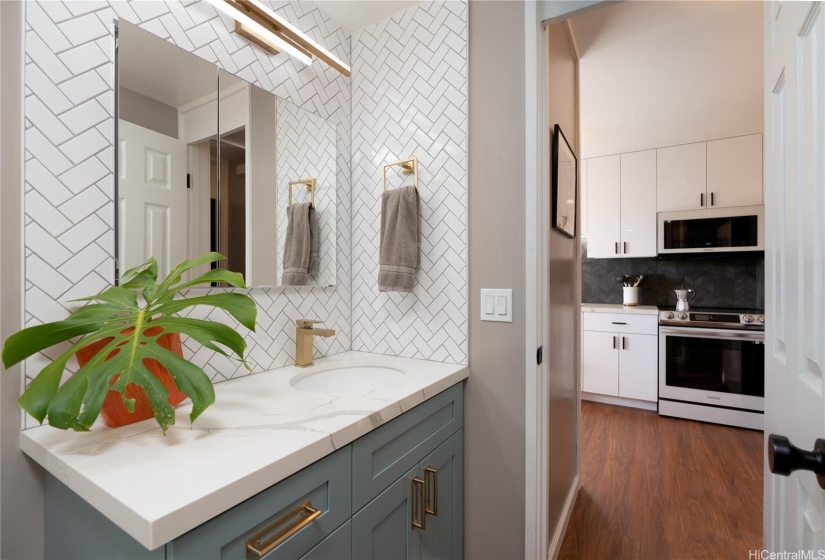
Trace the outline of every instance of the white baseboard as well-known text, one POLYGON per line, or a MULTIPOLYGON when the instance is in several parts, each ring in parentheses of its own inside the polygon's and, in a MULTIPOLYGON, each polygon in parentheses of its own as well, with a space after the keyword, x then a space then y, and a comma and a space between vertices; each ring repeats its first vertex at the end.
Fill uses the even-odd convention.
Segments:
POLYGON ((561 517, 555 531, 546 555, 548 560, 557 560, 564 537, 565 535, 580 487, 580 476, 576 475, 567 497, 561 517))
POLYGON ((644 401, 635 399, 590 393, 582 391, 581 396, 582 400, 636 408, 655 411, 657 410, 657 402, 644 401))

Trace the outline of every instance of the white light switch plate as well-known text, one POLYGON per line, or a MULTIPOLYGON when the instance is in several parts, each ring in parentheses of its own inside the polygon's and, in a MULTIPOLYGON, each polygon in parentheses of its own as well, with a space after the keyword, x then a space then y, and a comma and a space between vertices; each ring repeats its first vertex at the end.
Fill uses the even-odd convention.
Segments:
POLYGON ((481 289, 481 321, 508 322, 512 323, 512 289, 481 289))

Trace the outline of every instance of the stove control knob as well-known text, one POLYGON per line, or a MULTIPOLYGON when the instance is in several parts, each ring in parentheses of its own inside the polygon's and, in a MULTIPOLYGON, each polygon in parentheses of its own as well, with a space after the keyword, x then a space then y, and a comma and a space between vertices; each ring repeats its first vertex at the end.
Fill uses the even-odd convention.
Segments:
POLYGON ((684 320, 688 319, 688 315, 686 313, 682 312, 680 312, 678 316, 679 319, 684 320))
POLYGON ((673 312, 669 311, 665 313, 665 318, 668 319, 673 319, 675 315, 674 314, 673 312))
POLYGON ((742 319, 746 323, 751 323, 754 321, 754 317, 752 315, 748 314, 745 314, 742 319))
POLYGON ((765 319, 764 315, 759 315, 757 319, 757 320, 760 324, 764 324, 765 320, 765 319))

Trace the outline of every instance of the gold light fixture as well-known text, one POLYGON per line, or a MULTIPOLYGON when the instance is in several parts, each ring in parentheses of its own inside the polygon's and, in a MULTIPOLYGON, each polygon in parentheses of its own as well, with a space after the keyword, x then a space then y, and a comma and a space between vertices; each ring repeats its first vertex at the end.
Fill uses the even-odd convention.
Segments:
POLYGON ((213 6, 236 21, 235 29, 237 33, 269 52, 273 54, 283 51, 288 53, 305 64, 310 65, 314 56, 325 62, 345 76, 349 77, 351 73, 350 67, 330 52, 257 0, 208 0, 213 6))

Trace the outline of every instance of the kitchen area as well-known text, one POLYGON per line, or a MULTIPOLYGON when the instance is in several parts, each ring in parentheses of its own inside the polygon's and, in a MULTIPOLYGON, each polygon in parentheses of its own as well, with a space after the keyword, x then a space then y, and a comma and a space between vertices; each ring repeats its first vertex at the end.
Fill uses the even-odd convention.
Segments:
POLYGON ((755 7, 724 2, 714 6, 618 5, 572 19, 570 28, 579 50, 580 117, 582 133, 579 162, 581 193, 581 399, 654 411, 664 416, 759 430, 763 427, 764 374, 765 276, 765 236, 761 72, 761 50, 733 49, 723 36, 735 24, 738 39, 761 49, 761 15, 755 7), (716 59, 708 50, 691 49, 688 29, 703 29, 709 44, 719 41, 716 59), (657 35, 640 27, 655 24, 676 30, 665 47, 657 35), (677 28, 669 22, 677 16, 684 23, 677 28), (635 41, 620 41, 622 35, 634 35, 635 41))

